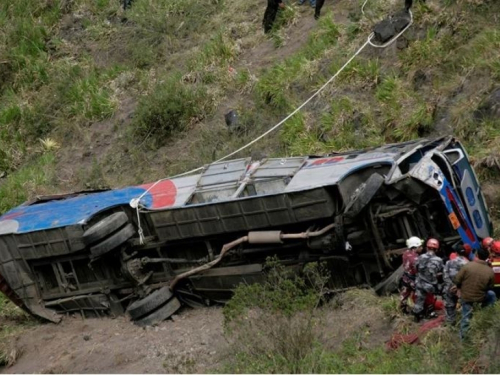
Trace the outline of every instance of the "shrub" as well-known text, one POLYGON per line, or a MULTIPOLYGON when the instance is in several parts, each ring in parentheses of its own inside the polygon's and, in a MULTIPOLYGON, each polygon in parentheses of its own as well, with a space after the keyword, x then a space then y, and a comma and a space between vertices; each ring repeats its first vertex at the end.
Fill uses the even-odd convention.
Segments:
POLYGON ((181 132, 186 129, 189 125, 197 123, 206 117, 212 110, 213 105, 209 95, 205 86, 190 84, 184 84, 181 80, 179 75, 173 75, 167 79, 165 83, 158 84, 152 93, 140 101, 132 125, 135 133, 142 137, 150 137, 154 145, 158 146, 171 135, 177 132, 181 132))
POLYGON ((328 274, 322 265, 308 264, 300 275, 295 268, 286 268, 275 259, 268 259, 267 281, 263 284, 241 285, 236 289, 234 296, 224 308, 224 317, 225 331, 234 341, 233 351, 236 355, 225 370, 232 372, 260 373, 264 372, 281 373, 297 373, 314 372, 317 355, 319 333, 315 328, 320 318, 317 312, 318 303, 322 300, 328 278, 328 274))

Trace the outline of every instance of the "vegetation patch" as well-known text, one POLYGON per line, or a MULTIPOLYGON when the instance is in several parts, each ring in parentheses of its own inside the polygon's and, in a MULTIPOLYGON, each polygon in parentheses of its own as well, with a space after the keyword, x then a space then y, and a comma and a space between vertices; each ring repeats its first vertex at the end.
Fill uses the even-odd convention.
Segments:
POLYGON ((38 194, 54 194, 47 188, 53 185, 55 174, 54 165, 55 167, 55 155, 51 152, 47 152, 34 159, 32 163, 21 168, 17 171, 11 174, 7 180, 0 186, 0 212, 5 212, 11 208, 24 202, 38 194))
POLYGON ((500 311, 500 306, 478 310, 472 318, 469 338, 465 342, 460 341, 457 327, 437 327, 420 338, 420 343, 414 345, 404 344, 393 350, 388 349, 385 344, 394 333, 406 334, 418 331, 419 326, 412 322, 411 318, 400 314, 397 299, 393 297, 380 297, 368 290, 354 289, 335 296, 326 303, 324 296, 327 274, 317 266, 308 267, 303 274, 291 273, 281 266, 271 261, 267 284, 261 285, 242 285, 237 288, 235 296, 224 309, 226 335, 230 341, 231 352, 220 369, 224 373, 449 373, 487 373, 497 371, 499 365, 498 352, 500 341, 500 328, 495 317, 500 311))
POLYGON ((136 134, 141 137, 148 137, 153 145, 159 146, 173 134, 181 132, 185 130, 190 126, 202 121, 213 109, 210 96, 206 87, 202 85, 184 83, 179 75, 173 75, 168 77, 166 81, 158 84, 154 89, 152 93, 140 101, 133 122, 133 127, 136 134))

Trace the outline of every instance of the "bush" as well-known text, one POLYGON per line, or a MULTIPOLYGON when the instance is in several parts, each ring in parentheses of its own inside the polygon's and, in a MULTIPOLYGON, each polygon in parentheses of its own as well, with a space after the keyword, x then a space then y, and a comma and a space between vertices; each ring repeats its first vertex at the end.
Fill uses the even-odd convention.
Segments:
POLYGON ((395 333, 409 334, 418 332, 419 326, 402 315, 397 307, 397 299, 393 297, 380 297, 370 290, 353 289, 337 295, 329 302, 318 306, 323 299, 328 274, 321 265, 309 264, 300 274, 297 269, 286 268, 274 259, 268 261, 267 280, 264 284, 241 285, 236 289, 234 297, 224 308, 225 333, 230 341, 230 354, 220 370, 225 373, 476 373, 497 373, 500 368, 500 323, 497 318, 500 312, 500 305, 476 311, 472 319, 469 340, 461 343, 458 333, 458 327, 438 327, 421 336, 418 345, 404 344, 393 350, 387 350, 384 343, 395 333))
POLYGON ((286 268, 275 259, 267 261, 267 280, 264 284, 240 285, 236 290, 234 296, 224 308, 224 317, 225 331, 234 341, 232 352, 236 354, 227 365, 225 372, 262 373, 307 373, 316 371, 317 356, 320 348, 318 340, 319 332, 315 329, 321 317, 317 314, 317 308, 322 299, 328 278, 324 267, 313 264, 308 264, 300 275, 295 268, 286 268))
POLYGON ((212 110, 213 105, 207 90, 204 86, 200 86, 193 84, 184 84, 181 80, 179 75, 175 75, 168 78, 166 82, 157 85, 152 93, 140 101, 132 125, 135 133, 142 137, 149 137, 155 146, 159 146, 166 139, 176 132, 181 132, 191 125, 203 120, 212 110))

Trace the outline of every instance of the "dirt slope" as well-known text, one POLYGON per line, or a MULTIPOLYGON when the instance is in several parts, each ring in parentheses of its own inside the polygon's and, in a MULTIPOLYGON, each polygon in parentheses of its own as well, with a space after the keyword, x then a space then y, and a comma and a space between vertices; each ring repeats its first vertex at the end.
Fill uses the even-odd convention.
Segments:
MULTIPOLYGON (((1 369, 0 373, 211 373, 223 371, 241 352, 242 346, 252 348, 252 338, 263 334, 261 329, 270 325, 282 325, 285 321, 276 316, 259 315, 257 311, 246 311, 245 320, 249 325, 232 331, 233 335, 223 331, 223 309, 217 306, 197 309, 183 308, 170 319, 154 327, 141 328, 134 325, 124 316, 115 319, 107 318, 83 320, 80 316, 66 317, 59 325, 48 323, 28 329, 10 343, 10 348, 15 348, 20 354, 13 366, 1 369)), ((402 321, 394 316, 386 304, 395 305, 391 297, 381 298, 367 290, 351 290, 328 303, 317 311, 316 322, 312 330, 319 341, 332 352, 339 351, 346 342, 357 336, 361 340, 357 345, 364 348, 379 347, 401 328, 402 321)), ((286 323, 289 330, 296 330, 295 324, 304 324, 300 313, 296 318, 286 323)), ((412 322, 405 322, 405 329, 416 329, 412 322)), ((260 345, 270 344, 263 340, 260 345)))
POLYGON ((80 317, 66 317, 60 325, 44 324, 30 329, 17 339, 15 345, 22 354, 13 367, 1 369, 0 373, 201 373, 212 372, 227 344, 222 334, 222 309, 218 307, 195 309, 184 308, 170 320, 164 322, 156 327, 141 328, 132 324, 126 317, 84 320, 80 317))

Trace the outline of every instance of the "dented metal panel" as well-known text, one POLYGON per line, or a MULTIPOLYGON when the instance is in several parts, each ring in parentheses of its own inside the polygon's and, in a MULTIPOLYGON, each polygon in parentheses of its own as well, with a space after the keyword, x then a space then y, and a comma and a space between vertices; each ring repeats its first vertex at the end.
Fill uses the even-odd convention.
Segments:
POLYGON ((285 191, 291 191, 304 190, 312 187, 334 185, 340 182, 344 178, 350 174, 354 173, 359 170, 377 166, 387 165, 391 165, 395 162, 393 155, 378 152, 369 154, 338 156, 309 160, 306 163, 286 187, 285 191))
POLYGON ((207 169, 203 173, 198 184, 200 188, 216 185, 220 185, 238 182, 241 177, 245 172, 250 159, 238 159, 238 160, 216 163, 209 165, 207 169))
POLYGON ((436 163, 431 160, 433 152, 429 152, 410 172, 409 175, 421 181, 430 186, 439 192, 442 199, 449 214, 448 217, 453 227, 460 235, 464 243, 468 244, 473 248, 479 248, 479 240, 473 229, 471 222, 468 217, 464 208, 451 183, 446 178, 443 172, 436 163))
POLYGON ((445 177, 443 173, 437 165, 431 159, 432 155, 428 155, 421 160, 409 173, 409 175, 421 181, 435 189, 439 191, 443 186, 443 184, 445 177))
POLYGON ((252 175, 254 179, 269 178, 277 178, 282 177, 293 176, 299 169, 307 159, 306 157, 295 157, 297 158, 292 158, 270 159, 266 160, 252 175))

